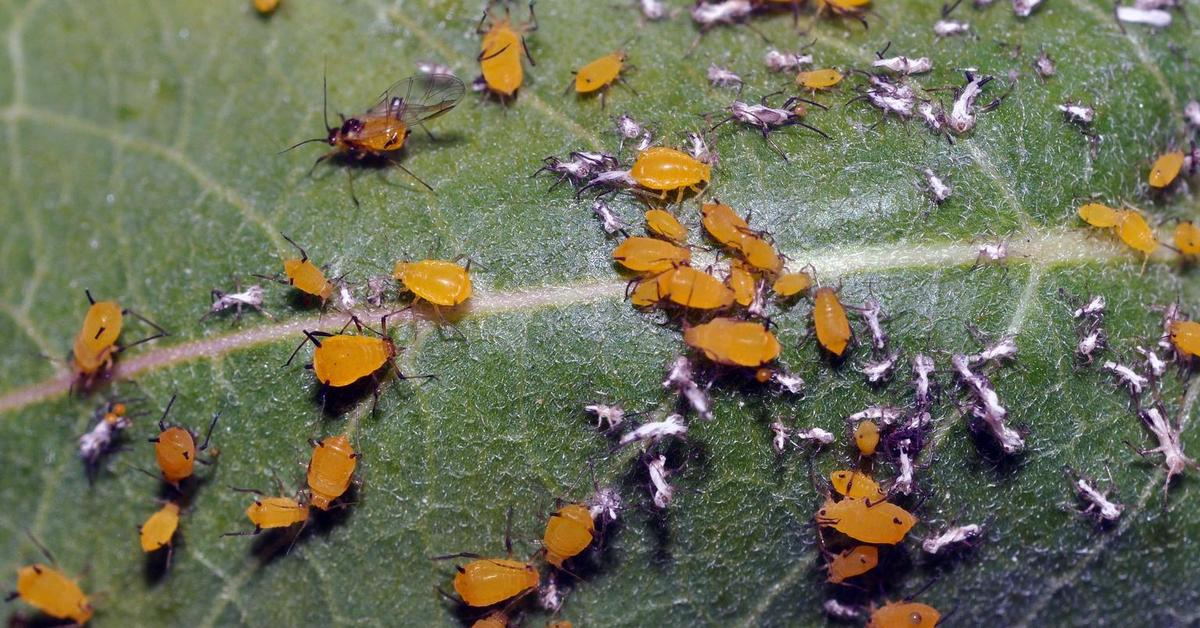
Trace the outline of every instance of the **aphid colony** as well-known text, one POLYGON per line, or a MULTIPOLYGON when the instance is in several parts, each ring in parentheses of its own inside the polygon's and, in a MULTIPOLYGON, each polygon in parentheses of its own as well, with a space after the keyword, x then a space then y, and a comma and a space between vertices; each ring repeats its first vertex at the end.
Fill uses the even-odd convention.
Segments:
MULTIPOLYGON (((815 267, 798 268, 780 252, 768 230, 751 226, 750 216, 708 194, 718 157, 707 136, 728 121, 752 128, 785 161, 789 157, 769 136, 784 126, 801 126, 828 140, 829 135, 804 120, 813 101, 793 95, 777 106, 733 99, 720 121, 676 147, 662 145, 650 128, 625 114, 617 118, 618 154, 589 151, 546 157, 540 170, 581 193, 596 192, 590 208, 607 236, 620 238, 610 256, 628 281, 626 297, 634 307, 678 325, 688 352, 673 359, 662 383, 671 407, 640 413, 610 402, 585 406, 614 448, 636 464, 650 503, 660 511, 671 507, 679 491, 671 479, 685 468, 678 451, 689 431, 689 416, 705 422, 717 419, 710 388, 731 381, 774 394, 803 398, 806 383, 779 363, 784 349, 772 312, 811 302, 809 335, 834 369, 850 363, 870 387, 884 391, 906 367, 911 398, 901 405, 870 405, 846 417, 844 435, 852 459, 831 472, 812 519, 830 593, 822 609, 833 620, 866 619, 868 626, 934 626, 941 620, 936 608, 908 600, 874 603, 861 594, 920 522, 921 469, 933 461, 923 454, 933 437, 939 373, 952 373, 959 411, 984 451, 1003 457, 1022 454, 1028 434, 1015 425, 993 378, 1018 355, 1015 336, 986 339, 973 328, 979 350, 952 352, 939 372, 932 350, 906 357, 890 343, 884 306, 873 294, 860 304, 844 303, 837 288, 819 283, 815 267), (622 192, 644 203, 642 236, 613 203, 622 192), (714 255, 701 262, 689 226, 698 221, 714 255), (619 158, 627 140, 635 151, 630 162, 619 158), (697 197, 697 211, 685 213, 684 200, 697 197), (851 326, 851 316, 861 320, 861 342, 851 326), (869 356, 854 357, 856 344, 866 345, 869 356)), ((540 550, 527 561, 514 560, 508 536, 505 558, 463 552, 436 558, 455 561, 451 599, 479 612, 475 626, 509 626, 531 592, 543 609, 557 614, 566 593, 557 579, 592 549, 626 504, 616 489, 597 486, 589 499, 558 504, 546 519, 540 550)), ((1103 359, 1109 340, 1104 328, 1105 297, 1098 295, 1072 305, 1078 364, 1096 367, 1129 395, 1134 412, 1156 445, 1136 452, 1163 462, 1166 494, 1174 477, 1198 465, 1183 452, 1180 431, 1160 393, 1173 364, 1183 373, 1195 368, 1200 354, 1200 323, 1186 319, 1176 303, 1164 309, 1160 337, 1114 359, 1103 359)), ((405 310, 380 315, 378 332, 354 315, 356 289, 366 287, 367 302, 380 309, 393 282, 373 276, 360 286, 313 263, 305 249, 283 235, 300 255, 284 259, 282 275, 260 277, 281 282, 313 304, 347 311, 346 323, 337 332, 306 330, 288 365, 308 343, 313 344, 310 368, 323 395, 367 382, 376 398, 388 371, 405 380, 399 369, 387 319, 405 310)), ((419 75, 395 83, 367 113, 327 127, 325 141, 333 150, 319 158, 385 159, 416 178, 394 159, 413 129, 451 110, 466 89, 446 65, 421 63, 419 75)), ((347 433, 312 440, 304 485, 294 491, 230 487, 253 495, 244 512, 252 528, 225 536, 276 534, 292 547, 315 515, 354 504, 349 499, 360 457, 347 433)), ((885 56, 885 46, 864 76, 856 97, 893 118, 918 117, 937 136, 966 135, 1003 97, 978 106, 994 78, 967 69, 948 109, 912 78, 933 68, 930 57, 885 56)), ((166 500, 137 527, 140 549, 171 563, 174 543, 197 482, 196 463, 211 464, 218 451, 208 445, 221 413, 213 414, 202 441, 192 428, 166 423, 177 398, 171 396, 150 439, 166 500)), ((135 311, 88 295, 89 307, 72 349, 73 387, 86 392, 109 377, 122 350, 168 333, 135 311), (125 314, 134 317, 158 332, 140 341, 120 345, 125 314)), ((472 86, 505 103, 513 101, 524 80, 524 59, 534 64, 524 36, 538 28, 532 1, 524 24, 490 5, 479 22, 481 75, 472 86)), ((429 259, 394 263, 394 286, 443 322, 441 309, 459 306, 473 296, 469 262, 429 259)), ((94 615, 91 603, 78 584, 54 566, 38 563, 19 569, 15 595, 52 618, 84 624, 94 615)), ((94 425, 79 438, 79 454, 92 481, 141 413, 128 411, 133 399, 112 399, 96 410, 94 425)), ((1162 244, 1141 210, 1088 203, 1077 210, 1087 224, 1113 232, 1147 260, 1162 244)), ((796 0, 700 0, 688 11, 700 34, 771 12, 798 13, 807 3, 796 0)), ((846 77, 834 68, 810 68, 812 55, 771 48, 762 59, 769 71, 795 73, 796 86, 814 94, 836 87, 846 77)), ((952 522, 931 527, 919 544, 928 561, 961 555, 985 538, 985 524, 952 522)), ((1200 152, 1193 143, 1163 152, 1148 169, 1147 186, 1156 194, 1166 194, 1200 169, 1200 152)), ((614 51, 580 66, 568 90, 601 98, 631 70, 624 51, 614 51)), ((781 419, 769 423, 769 445, 780 457, 797 448, 810 456, 837 443, 837 434, 819 427, 793 428, 781 419)), ((1081 512, 1104 524, 1118 519, 1125 508, 1087 475, 1067 469, 1081 512)), ((210 307, 201 318, 251 309, 266 315, 262 285, 212 291, 210 307)), ((1175 5, 1141 6, 1115 8, 1118 21, 1166 27, 1175 5)), ((1172 246, 1184 260, 1200 260, 1200 229, 1191 221, 1176 223, 1172 246)), ((869 0, 817 0, 817 14, 865 21, 869 0)), ((1059 105, 1064 119, 1089 133, 1097 113, 1085 104, 1059 105)), ((972 33, 969 23, 949 17, 957 2, 931 28, 940 39, 972 33)), ((921 171, 932 200, 939 204, 951 197, 952 187, 927 167, 921 171)), ((713 63, 706 73, 712 86, 742 89, 742 77, 713 63)), ((666 19, 670 13, 661 2, 635 2, 645 20, 666 19)), ((1031 64, 1043 81, 1056 75, 1056 64, 1043 50, 1031 64)), ((981 247, 978 261, 1003 262, 1008 253, 1004 243, 981 247)), ((1040 1, 1013 0, 1015 15, 1032 15, 1040 1)), ((1200 128, 1200 106, 1192 101, 1183 112, 1191 125, 1200 128)), ((279 3, 254 1, 255 9, 268 16, 279 3)))

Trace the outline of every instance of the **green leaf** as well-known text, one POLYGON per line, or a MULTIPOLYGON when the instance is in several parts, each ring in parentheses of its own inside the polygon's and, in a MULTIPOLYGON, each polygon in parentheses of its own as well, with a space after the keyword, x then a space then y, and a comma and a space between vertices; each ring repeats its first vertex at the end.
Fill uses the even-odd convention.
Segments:
MULTIPOLYGON (((654 513, 634 454, 615 454, 580 409, 585 401, 618 400, 630 409, 663 410, 673 403, 658 383, 682 345, 677 327, 629 308, 589 203, 530 175, 544 156, 580 149, 615 149, 610 117, 626 110, 671 143, 705 123, 697 114, 726 108, 734 93, 708 87, 704 70, 714 61, 744 75, 748 100, 793 85, 761 64, 767 45, 746 27, 714 29, 688 54, 697 33, 684 10, 667 22, 642 24, 627 2, 544 2, 528 47, 538 62, 511 108, 470 98, 432 126, 438 142, 414 133, 402 163, 437 189, 429 194, 399 171, 352 170, 361 207, 350 203, 344 167, 324 165, 305 177, 319 147, 276 152, 322 131, 320 80, 326 67, 331 110, 356 114, 423 58, 447 62, 468 81, 476 72, 478 2, 285 2, 276 16, 260 19, 245 2, 54 3, 33 1, 0 6, 7 46, 0 54, 3 193, 0 388, 0 574, 39 558, 27 528, 97 595, 96 625, 452 624, 458 612, 433 591, 450 586, 451 566, 428 557, 462 551, 499 554, 510 507, 518 556, 533 553, 555 498, 583 499, 597 481, 617 486, 632 506, 566 600, 560 616, 581 625, 818 624, 828 595, 811 519, 819 499, 802 454, 773 455, 768 425, 775 419, 845 433, 843 416, 871 403, 907 404, 906 373, 884 390, 869 390, 854 367, 868 357, 861 344, 841 369, 832 368, 805 338, 809 307, 803 302, 774 316, 787 366, 809 382, 803 401, 720 382, 713 390, 717 420, 691 423, 673 505, 654 513), (276 316, 199 322, 212 288, 229 289, 235 276, 275 272, 288 248, 280 232, 304 244, 314 260, 357 281, 388 272, 397 258, 467 255, 477 262, 475 302, 451 331, 411 319, 398 325, 402 370, 439 378, 387 383, 373 413, 369 394, 342 414, 323 413, 309 372, 282 364, 305 328, 331 328, 340 316, 303 307, 281 286, 269 283, 266 309, 276 316), (246 497, 225 487, 301 483, 308 439, 350 430, 363 454, 357 500, 336 523, 315 527, 285 556, 259 561, 249 539, 218 536, 245 527, 246 497), (134 533, 164 492, 134 467, 152 468, 153 417, 177 390, 173 420, 196 427, 223 410, 213 441, 221 456, 185 513, 170 573, 152 580, 134 533), (173 334, 119 356, 121 378, 100 396, 69 396, 55 360, 66 356, 85 307, 83 288, 143 312, 173 334), (77 440, 106 394, 143 398, 126 446, 90 486, 76 455, 77 440), (611 90, 606 105, 562 94, 573 70, 632 37, 630 86, 611 90)), ((1054 0, 1020 21, 1002 1, 984 10, 958 7, 975 36, 935 40, 938 3, 877 2, 869 27, 802 11, 798 36, 786 11, 752 24, 785 50, 809 42, 818 66, 866 67, 888 40, 895 53, 932 56, 936 70, 915 80, 925 88, 962 85, 961 67, 998 76, 979 104, 1013 91, 954 144, 851 100, 853 77, 806 117, 833 140, 794 127, 771 135, 792 159, 784 163, 752 130, 727 124, 715 133, 721 158, 709 193, 753 216, 798 266, 809 263, 853 305, 873 292, 895 316, 888 326, 903 355, 972 349, 965 322, 992 334, 1017 333, 1020 359, 996 372, 995 385, 1030 444, 1027 454, 1000 463, 984 457, 971 438, 948 376, 920 473, 919 523, 875 601, 916 593, 963 625, 1186 624, 1196 620, 1195 540, 1200 534, 1195 470, 1174 484, 1164 505, 1162 465, 1129 450, 1152 442, 1111 379, 1074 361, 1075 330, 1061 293, 1108 297, 1109 358, 1132 362, 1134 345, 1155 342, 1161 318, 1150 306, 1180 298, 1195 311, 1200 282, 1163 251, 1146 268, 1107 234, 1084 231, 1073 212, 1090 195, 1141 205, 1155 221, 1198 216, 1193 179, 1164 194, 1149 195, 1143 180, 1156 153, 1187 142, 1181 106, 1195 94, 1200 25, 1181 18, 1160 33, 1134 26, 1119 31, 1107 2, 1054 0), (1126 514, 1107 531, 1076 515, 1063 465, 1112 480, 1126 514), (987 521, 985 542, 960 560, 930 566, 915 541, 954 523, 987 521), (1068 100, 1095 106, 1099 152, 1055 108, 1068 100), (947 176, 955 195, 936 208, 919 187, 925 166, 947 176), (979 244, 1002 239, 1012 247, 1007 264, 972 269, 979 244), (1040 49, 1056 59, 1059 75, 1042 82, 1029 64, 1040 49)), ((1174 419, 1191 428, 1198 388, 1171 372, 1161 394, 1174 419)), ((841 443, 812 459, 819 475, 855 462, 841 443)), ((637 205, 621 198, 616 210, 636 224, 637 205)), ((682 211, 701 245, 694 202, 682 211)), ((1200 451, 1195 427, 1182 433, 1185 449, 1200 451)), ((131 323, 126 341, 147 332, 131 323)))

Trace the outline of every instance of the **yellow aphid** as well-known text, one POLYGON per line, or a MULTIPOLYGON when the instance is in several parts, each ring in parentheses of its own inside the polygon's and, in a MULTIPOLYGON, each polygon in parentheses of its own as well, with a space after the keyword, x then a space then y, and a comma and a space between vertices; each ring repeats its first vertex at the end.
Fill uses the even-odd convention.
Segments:
POLYGON ((783 261, 772 244, 763 238, 752 235, 743 235, 740 245, 740 251, 746 262, 755 269, 769 275, 775 275, 783 269, 783 261))
POLYGON ((149 553, 172 545, 172 539, 178 527, 180 511, 179 505, 173 502, 168 502, 159 510, 150 516, 139 528, 140 545, 143 551, 149 553))
POLYGON ((701 208, 703 226, 713 239, 727 247, 740 250, 743 236, 752 232, 747 222, 741 217, 729 206, 719 203, 704 204, 701 208))
POLYGON ((689 249, 676 246, 668 242, 654 238, 634 236, 626 239, 614 249, 612 256, 615 261, 632 271, 648 273, 662 273, 676 266, 688 263, 692 257, 689 249))
POLYGON ((677 244, 685 244, 687 237, 687 230, 673 214, 661 209, 652 209, 644 213, 647 230, 650 234, 677 244))
POLYGON ((561 569, 564 561, 578 555, 591 544, 595 534, 595 524, 588 508, 581 504, 566 504, 550 517, 544 535, 543 541, 547 562, 561 569))
POLYGON ((900 507, 887 501, 875 502, 848 497, 838 502, 827 500, 815 517, 821 527, 831 527, 851 538, 865 543, 894 545, 902 541, 909 531, 917 522, 917 518, 900 507))
POLYGON ((435 305, 449 307, 458 305, 469 299, 472 293, 472 284, 468 269, 452 261, 434 260, 424 260, 415 262, 396 262, 392 276, 404 285, 405 289, 411 292, 417 297, 435 305))
POLYGON ((534 565, 509 559, 489 558, 480 558, 458 568, 452 585, 460 597, 468 606, 479 607, 491 606, 523 595, 537 588, 540 580, 539 572, 534 565))
POLYGON ((855 430, 854 435, 856 445, 862 455, 869 457, 874 455, 878 446, 880 439, 878 427, 873 421, 862 421, 855 430))
POLYGON ((878 548, 866 545, 859 545, 832 556, 828 564, 828 583, 839 584, 852 577, 857 576, 872 570, 878 565, 878 548))
POLYGON ((871 612, 866 628, 934 628, 939 623, 941 616, 937 610, 930 606, 924 604, 912 602, 891 602, 871 612))
POLYGON ((1078 212, 1079 217, 1090 225, 1100 228, 1106 228, 1115 227, 1120 221, 1120 210, 1112 208, 1102 204, 1096 203, 1089 203, 1079 207, 1078 212))
POLYGON ((647 195, 660 200, 666 200, 672 191, 676 193, 676 201, 680 202, 688 191, 698 193, 709 183, 711 176, 711 166, 696 159, 688 154, 672 148, 658 146, 646 149, 639 154, 630 170, 630 176, 647 195))
POLYGON ((1157 249, 1158 243, 1155 234, 1140 212, 1133 210, 1121 211, 1120 219, 1117 225, 1117 233, 1120 238, 1127 246, 1143 253, 1148 256, 1157 249))
POLYGON ((1176 227, 1174 234, 1174 241, 1176 249, 1184 256, 1191 257, 1195 257, 1200 256, 1200 229, 1195 222, 1187 221, 1182 221, 1176 227))
POLYGON ((731 265, 729 277, 727 278, 726 283, 732 291, 736 302, 743 307, 749 306, 753 301, 755 295, 756 281, 753 275, 743 266, 739 263, 735 263, 731 265))
POLYGON ((843 79, 843 75, 835 69, 828 68, 800 72, 797 76, 796 82, 799 86, 816 90, 828 89, 837 85, 843 79))
POLYGON ((1150 186, 1161 189, 1170 185, 1178 176, 1184 163, 1185 155, 1182 150, 1176 150, 1164 154, 1157 158, 1150 171, 1148 178, 1150 186))
POLYGON ((266 16, 274 12, 278 7, 280 3, 280 0, 252 0, 252 5, 259 14, 266 16))
POLYGON ((1200 355, 1200 322, 1183 320, 1177 320, 1171 322, 1169 336, 1172 344, 1177 352, 1185 358, 1194 358, 1200 355))
POLYGON ((652 277, 636 282, 633 290, 628 294, 632 305, 636 307, 651 307, 661 302, 667 296, 660 292, 660 285, 657 277, 652 277))
POLYGON ((834 489, 837 493, 847 497, 863 499, 867 499, 873 502, 883 500, 887 496, 875 480, 868 475, 859 471, 839 470, 833 472, 830 477, 834 489))
POLYGON ((55 568, 42 564, 33 564, 21 568, 18 572, 18 580, 15 594, 23 601, 36 608, 47 616, 62 620, 68 619, 81 626, 91 620, 94 610, 88 598, 82 591, 77 583, 55 568))
POLYGON ((812 284, 812 278, 809 274, 802 271, 781 274, 775 281, 772 288, 779 297, 787 298, 798 295, 806 291, 812 284))
POLYGON ((822 287, 817 290, 814 298, 813 317, 816 334, 819 344, 835 356, 839 357, 843 355, 848 345, 852 335, 845 309, 834 290, 828 287, 822 287))
POLYGON ((687 266, 680 266, 662 273, 657 279, 657 290, 660 296, 664 296, 676 304, 693 309, 710 310, 730 307, 734 299, 733 292, 713 276, 687 266))
POLYGON ((760 323, 727 318, 717 318, 706 323, 689 328, 685 331, 684 338, 686 344, 703 352, 708 359, 719 364, 756 368, 776 360, 782 348, 773 333, 760 323))

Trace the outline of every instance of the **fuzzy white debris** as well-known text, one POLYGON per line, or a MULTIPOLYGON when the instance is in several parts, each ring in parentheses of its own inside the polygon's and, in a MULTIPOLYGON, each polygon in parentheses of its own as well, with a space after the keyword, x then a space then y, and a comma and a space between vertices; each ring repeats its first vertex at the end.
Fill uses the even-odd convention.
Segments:
POLYGON ((750 317, 765 320, 769 318, 767 314, 767 292, 768 284, 764 281, 759 281, 750 305, 747 308, 747 313, 750 317))
POLYGON ((623 507, 623 500, 614 488, 599 488, 587 502, 587 506, 594 521, 606 521, 610 523, 616 522, 623 507))
POLYGON ((653 503, 657 508, 664 509, 670 504, 673 498, 674 488, 666 481, 670 474, 666 467, 666 456, 659 455, 646 461, 649 477, 651 481, 653 490, 653 503))
POLYGON ((772 448, 777 454, 781 454, 784 450, 789 439, 789 428, 781 422, 777 421, 770 425, 773 434, 772 443, 772 448))
POLYGON ((347 285, 344 284, 339 287, 339 294, 338 303, 341 308, 345 310, 352 310, 357 304, 357 300, 354 295, 352 289, 347 285))
POLYGON ((1003 262, 1008 256, 1008 244, 1004 241, 993 243, 985 243, 979 249, 977 257, 977 262, 982 261, 997 263, 1003 262))
POLYGON ((125 416, 120 416, 110 413, 106 413, 91 430, 79 437, 79 455, 82 460, 89 465, 94 465, 100 457, 108 450, 117 434, 131 425, 131 420, 125 416))
POLYGON ((1200 101, 1192 100, 1185 105, 1183 112, 1187 123, 1194 129, 1200 129, 1200 101))
POLYGON ((822 608, 825 614, 834 619, 845 621, 850 621, 859 619, 862 615, 862 610, 856 607, 846 605, 834 599, 828 599, 823 604, 822 608))
POLYGON ((800 376, 776 370, 772 374, 771 381, 776 384, 784 391, 791 394, 799 394, 803 393, 805 382, 800 376))
POLYGON ((917 106, 917 112, 928 128, 936 133, 940 133, 944 128, 946 123, 945 114, 941 107, 932 102, 926 101, 917 106))
POLYGON ((1149 407, 1139 412, 1139 416, 1158 441, 1158 447, 1140 452, 1143 456, 1160 452, 1164 457, 1163 462, 1167 472, 1164 484, 1164 494, 1166 494, 1174 476, 1181 474, 1189 467, 1197 467, 1196 461, 1186 456, 1183 451, 1180 436, 1182 431, 1169 423, 1160 407, 1149 407))
POLYGON ((897 454, 897 465, 899 468, 899 473, 897 477, 893 482, 889 490, 890 493, 908 495, 912 493, 914 482, 914 464, 912 459, 908 454, 907 449, 901 448, 897 454))
POLYGON ((620 437, 619 446, 623 447, 635 442, 648 441, 652 444, 664 438, 671 437, 681 437, 687 433, 687 427, 680 414, 671 414, 662 421, 645 423, 620 437))
POLYGON ((592 404, 585 406, 585 411, 594 414, 597 418, 597 428, 602 431, 616 428, 624 421, 625 415, 624 409, 615 405, 592 404))
POLYGON ((593 213, 601 220, 602 227, 607 234, 612 235, 626 230, 629 226, 619 218, 608 204, 602 199, 597 199, 592 206, 593 213))
POLYGON ((794 430, 792 434, 793 440, 806 442, 818 447, 833 443, 835 436, 830 432, 821 428, 815 427, 805 430, 794 430))
POLYGON ((1077 345, 1077 353, 1079 357, 1086 360, 1088 364, 1091 364, 1097 352, 1104 349, 1107 343, 1106 336, 1102 328, 1097 326, 1082 336, 1077 345))
POLYGON ((649 148, 653 143, 653 135, 651 131, 647 129, 643 133, 636 146, 636 151, 640 152, 649 148))
POLYGON ((1069 122, 1084 125, 1089 125, 1095 121, 1095 110, 1091 107, 1077 104, 1067 103, 1058 106, 1058 108, 1064 115, 1069 122))
POLYGON ((898 408, 890 406, 872 406, 850 415, 845 419, 851 423, 856 423, 861 421, 870 420, 880 424, 881 427, 889 426, 895 424, 903 414, 902 410, 898 408))
POLYGON ((627 114, 623 114, 616 119, 615 123, 618 135, 623 139, 621 141, 635 139, 643 133, 643 126, 627 114))
POLYGON ((1174 345, 1171 340, 1171 328, 1176 321, 1181 320, 1181 311, 1179 302, 1174 302, 1162 308, 1162 332, 1157 345, 1166 355, 1174 355, 1174 345))
POLYGON ((945 37, 961 35, 968 33, 970 29, 970 25, 964 21, 945 19, 941 19, 936 22, 933 28, 935 35, 941 37, 945 37))
POLYGON ((638 0, 637 4, 644 18, 651 21, 655 21, 664 19, 669 15, 664 0, 638 0))
POLYGON ((952 188, 930 169, 926 168, 923 172, 925 176, 931 198, 935 203, 939 205, 950 197, 952 193, 952 188))
POLYGON ((714 419, 711 401, 706 392, 694 379, 690 362, 685 356, 679 356, 672 365, 663 384, 664 388, 675 389, 685 400, 700 419, 708 421, 714 419))
POLYGON ((984 86, 992 80, 992 76, 980 76, 967 72, 967 83, 961 90, 955 100, 947 120, 949 127, 959 135, 969 131, 975 126, 976 120, 974 109, 975 102, 981 93, 984 86))
POLYGON ((785 53, 773 48, 764 55, 764 62, 769 69, 774 72, 793 71, 798 71, 801 67, 812 63, 813 59, 811 55, 802 55, 798 53, 785 53))
POLYGON ((971 409, 972 415, 981 421, 1007 454, 1019 453, 1025 446, 1023 438, 1006 423, 1007 413, 989 379, 984 375, 974 373, 971 369, 970 357, 962 354, 956 354, 952 356, 952 364, 961 384, 969 390, 975 401, 971 409))
POLYGON ((1168 11, 1157 9, 1140 9, 1135 7, 1117 6, 1116 11, 1117 19, 1121 22, 1135 24, 1141 24, 1151 26, 1157 28, 1164 28, 1172 23, 1172 16, 1168 11))
POLYGON ((374 307, 381 307, 386 297, 386 293, 394 283, 393 277, 382 275, 370 276, 367 281, 367 294, 366 299, 367 303, 374 307))
POLYGON ((1043 0, 1012 0, 1012 6, 1015 15, 1019 17, 1029 17, 1037 7, 1041 4, 1043 0))
POLYGON ((240 292, 226 293, 219 290, 211 290, 212 303, 209 310, 202 319, 214 314, 231 309, 235 310, 237 316, 240 316, 243 306, 255 309, 269 318, 274 318, 261 307, 264 299, 264 289, 259 285, 253 285, 240 292))
POLYGON ((859 312, 866 323, 871 336, 873 349, 877 351, 882 351, 886 349, 888 339, 888 335, 881 322, 886 319, 880 302, 872 296, 867 299, 859 312))
POLYGON ((914 399, 918 408, 927 408, 933 403, 933 384, 931 376, 935 369, 935 364, 932 357, 922 354, 917 354, 912 361, 914 399))
POLYGON ((1015 359, 1018 349, 1014 336, 1005 336, 995 343, 976 354, 969 356, 969 360, 972 365, 990 362, 995 363, 1000 363, 1006 360, 1015 359))
POLYGON ((1145 349, 1140 346, 1136 346, 1134 350, 1144 357, 1151 376, 1156 379, 1160 379, 1167 372, 1167 363, 1152 349, 1145 349))
POLYGON ((983 526, 976 524, 970 524, 951 528, 940 534, 926 538, 922 543, 923 551, 931 555, 936 555, 951 547, 972 541, 980 536, 983 531, 983 526))
POLYGON ((1123 505, 1113 502, 1103 493, 1096 488, 1086 479, 1079 477, 1074 480, 1074 486, 1079 497, 1088 504, 1083 511, 1092 514, 1104 521, 1110 522, 1115 521, 1120 517, 1124 509, 1123 505))
POLYGON ((1116 376, 1120 383, 1126 387, 1131 395, 1135 397, 1139 397, 1149 383, 1148 379, 1130 367, 1113 361, 1106 361, 1102 366, 1102 370, 1109 372, 1116 376))
MULTIPOLYGON (((620 178, 609 173, 616 173, 627 174, 615 169, 619 164, 615 156, 604 153, 583 151, 571 153, 566 161, 553 156, 543 158, 543 166, 535 174, 545 171, 558 176, 559 180, 555 185, 567 180, 574 186, 578 187, 594 175, 599 176, 603 174, 613 178, 620 178)), ((631 185, 633 179, 626 177, 631 185)))
POLYGON ((1047 54, 1043 49, 1033 62, 1033 66, 1038 75, 1044 79, 1056 75, 1056 66, 1053 60, 1047 54))
POLYGON ((687 140, 688 153, 698 161, 710 165, 716 165, 719 160, 717 153, 710 148, 704 135, 700 133, 688 133, 687 140))
POLYGON ((883 358, 877 361, 865 363, 861 369, 870 384, 879 384, 888 381, 891 377, 893 371, 899 356, 899 352, 892 352, 883 358))
POLYGON ((917 101, 915 94, 911 87, 902 83, 893 82, 884 76, 874 75, 869 78, 870 85, 865 94, 871 104, 887 113, 892 113, 902 118, 911 117, 917 101))
POLYGON ((713 87, 740 87, 743 83, 741 77, 732 71, 722 68, 713 63, 709 67, 707 71, 707 77, 713 87))
POLYGON ((895 73, 905 75, 911 75, 925 73, 932 70, 932 61, 927 57, 912 58, 904 56, 898 56, 894 57, 877 59, 872 62, 872 67, 876 67, 883 68, 895 73))
POLYGON ((690 11, 692 19, 699 25, 702 31, 710 29, 721 24, 730 25, 735 24, 749 16, 753 10, 753 6, 750 0, 724 0, 716 3, 698 3, 692 7, 690 11))
POLYGON ((422 74, 431 75, 444 75, 455 76, 453 69, 448 65, 438 62, 423 60, 416 63, 417 71, 422 74))
POLYGON ((1096 295, 1091 298, 1087 304, 1073 311, 1073 318, 1078 319, 1084 318, 1097 319, 1102 317, 1106 308, 1106 298, 1102 295, 1096 295))
POLYGON ((545 610, 554 613, 560 610, 564 601, 561 592, 557 586, 557 581, 553 571, 548 577, 546 583, 539 587, 538 592, 538 605, 545 610))

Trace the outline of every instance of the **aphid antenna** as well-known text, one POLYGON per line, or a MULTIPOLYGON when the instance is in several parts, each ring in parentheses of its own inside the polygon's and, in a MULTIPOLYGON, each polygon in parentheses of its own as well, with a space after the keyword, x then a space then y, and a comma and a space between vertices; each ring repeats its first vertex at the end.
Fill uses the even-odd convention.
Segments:
POLYGON ((430 560, 440 561, 441 560, 450 560, 458 558, 468 558, 476 560, 480 560, 485 558, 483 555, 470 552, 459 552, 450 554, 434 556, 430 557, 430 560))
MULTIPOLYGON (((177 393, 173 393, 164 409, 162 414, 158 420, 158 424, 160 431, 165 431, 167 428, 165 421, 177 397, 177 393)), ((156 442, 158 441, 157 437, 150 439, 150 442, 156 442)))
POLYGON ((212 432, 217 422, 221 415, 222 411, 219 410, 214 414, 207 431, 204 442, 198 449, 199 451, 203 451, 207 449, 212 432))
POLYGON ((321 343, 318 337, 329 337, 335 335, 328 332, 302 330, 306 338, 300 342, 290 356, 288 360, 284 363, 283 368, 289 366, 305 343, 311 341, 316 347, 320 347, 321 343))

